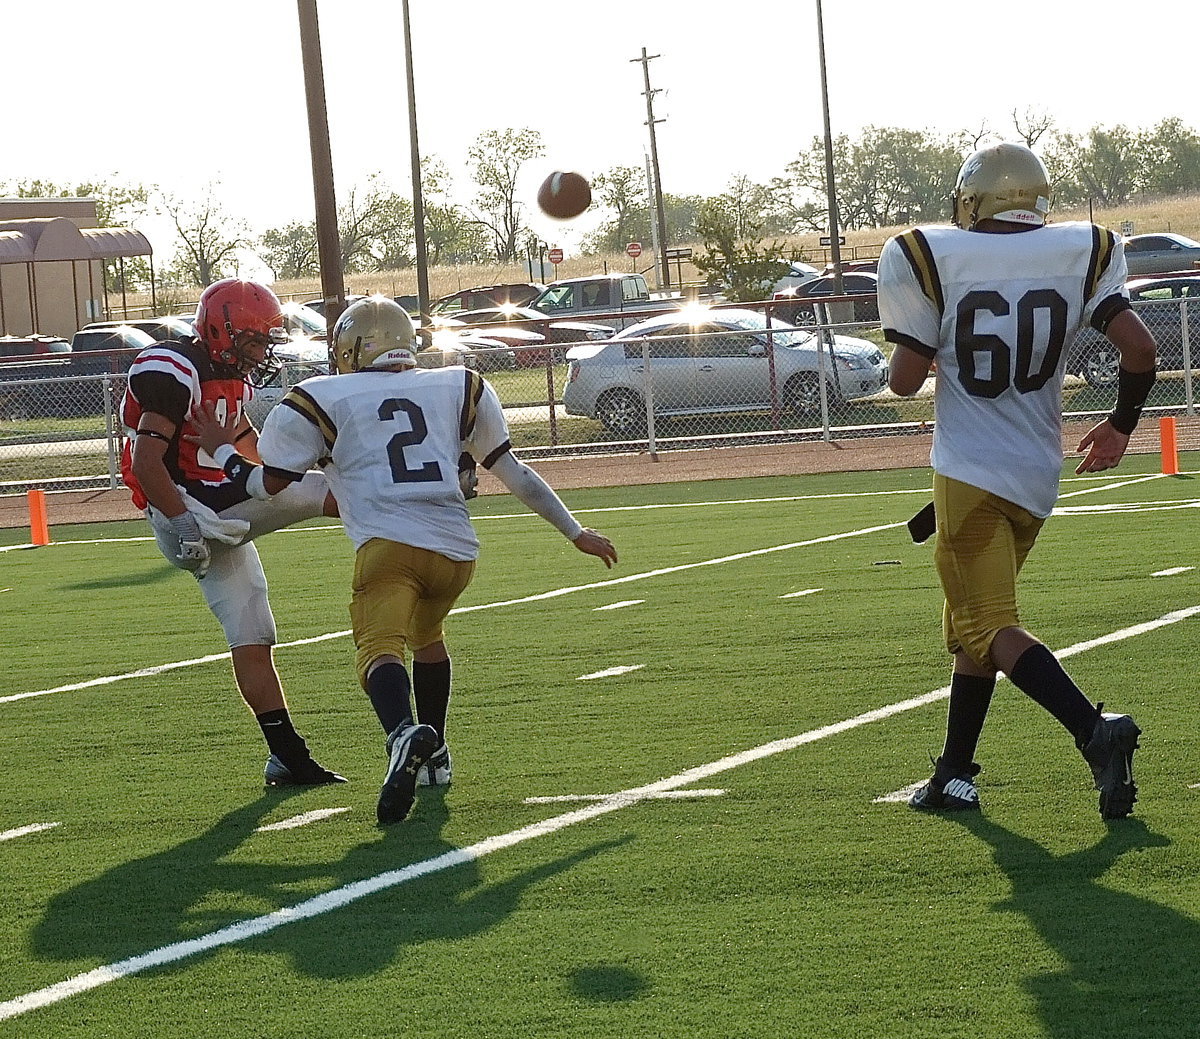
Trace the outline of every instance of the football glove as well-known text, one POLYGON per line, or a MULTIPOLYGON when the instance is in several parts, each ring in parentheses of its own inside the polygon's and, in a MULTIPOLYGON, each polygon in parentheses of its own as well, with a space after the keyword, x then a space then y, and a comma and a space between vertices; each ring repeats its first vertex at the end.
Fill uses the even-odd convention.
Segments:
POLYGON ((186 511, 180 515, 169 519, 172 530, 178 540, 178 547, 175 557, 175 565, 194 574, 197 579, 203 579, 208 571, 211 555, 209 548, 201 534, 198 524, 190 512, 186 511))
POLYGON ((470 500, 478 495, 477 488, 478 482, 475 459, 468 453, 464 452, 460 455, 459 464, 459 483, 465 500, 470 500))

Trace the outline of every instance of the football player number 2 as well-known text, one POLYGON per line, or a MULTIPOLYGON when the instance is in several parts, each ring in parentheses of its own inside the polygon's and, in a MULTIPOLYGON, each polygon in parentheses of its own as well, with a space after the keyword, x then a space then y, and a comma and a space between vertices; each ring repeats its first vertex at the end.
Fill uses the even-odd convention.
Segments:
POLYGON ((1039 391, 1056 372, 1065 342, 1068 307, 1062 296, 1053 289, 1028 290, 1017 302, 1015 320, 1015 366, 1013 362, 1014 347, 999 335, 975 331, 976 313, 983 311, 997 317, 1009 317, 1013 311, 1010 302, 996 291, 973 291, 964 296, 958 305, 955 335, 955 347, 959 370, 959 380, 971 396, 995 399, 1011 385, 1021 394, 1039 391), (1045 341, 1045 350, 1039 366, 1034 371, 1034 345, 1040 340, 1045 341), (980 358, 987 355, 986 375, 980 375, 980 358))
POLYGON ((397 483, 416 482, 437 482, 442 480, 441 468, 436 461, 428 461, 414 468, 408 467, 403 448, 414 446, 424 441, 428 433, 428 426, 421 408, 411 400, 393 398, 383 401, 378 410, 379 420, 386 422, 394 421, 400 413, 407 417, 411 429, 397 433, 388 441, 387 451, 393 482, 397 483))

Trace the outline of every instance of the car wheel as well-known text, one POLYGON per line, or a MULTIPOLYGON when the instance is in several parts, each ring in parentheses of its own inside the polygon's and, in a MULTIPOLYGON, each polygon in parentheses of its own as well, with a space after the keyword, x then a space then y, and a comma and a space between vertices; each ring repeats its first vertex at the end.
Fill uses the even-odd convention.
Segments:
POLYGON ((820 413, 820 386, 817 374, 807 373, 794 376, 784 387, 784 402, 798 418, 807 418, 820 413))
POLYGON ((1120 352, 1106 340, 1090 345, 1080 357, 1079 367, 1080 373, 1089 385, 1096 388, 1107 388, 1116 385, 1120 360, 1120 352))
POLYGON ((640 436, 646 433, 646 410, 644 398, 631 390, 617 389, 604 394, 597 403, 597 415, 606 430, 620 435, 631 436, 640 436))

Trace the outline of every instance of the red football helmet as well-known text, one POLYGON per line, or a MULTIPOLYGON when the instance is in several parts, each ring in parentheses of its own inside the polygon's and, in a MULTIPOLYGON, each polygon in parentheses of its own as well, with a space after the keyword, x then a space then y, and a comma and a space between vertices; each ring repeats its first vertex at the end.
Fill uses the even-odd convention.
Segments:
POLYGON ((215 363, 234 367, 255 385, 262 385, 280 368, 272 348, 289 341, 279 299, 268 287, 249 280, 230 278, 213 283, 201 294, 196 317, 196 331, 215 363))

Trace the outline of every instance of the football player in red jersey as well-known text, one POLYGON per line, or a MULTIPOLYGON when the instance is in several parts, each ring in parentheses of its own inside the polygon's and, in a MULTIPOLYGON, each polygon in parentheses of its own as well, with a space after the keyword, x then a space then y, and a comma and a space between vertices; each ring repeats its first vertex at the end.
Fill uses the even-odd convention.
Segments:
POLYGON ((270 752, 264 773, 267 785, 312 785, 345 781, 316 762, 293 725, 272 656, 277 632, 268 599, 265 576, 253 538, 310 517, 338 515, 323 474, 313 471, 288 489, 267 503, 253 498, 242 481, 231 480, 214 460, 187 439, 191 411, 203 403, 226 417, 236 417, 239 451, 257 460, 257 433, 243 412, 254 391, 279 369, 273 347, 287 341, 280 302, 269 288, 251 281, 228 279, 211 284, 201 297, 196 318, 197 338, 186 342, 158 343, 141 351, 131 366, 120 414, 128 435, 121 468, 134 501, 150 521, 160 551, 173 566, 192 572, 228 640, 237 688, 260 724, 270 752))

